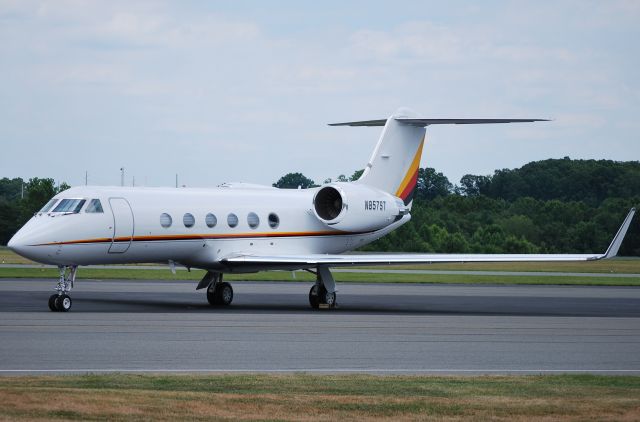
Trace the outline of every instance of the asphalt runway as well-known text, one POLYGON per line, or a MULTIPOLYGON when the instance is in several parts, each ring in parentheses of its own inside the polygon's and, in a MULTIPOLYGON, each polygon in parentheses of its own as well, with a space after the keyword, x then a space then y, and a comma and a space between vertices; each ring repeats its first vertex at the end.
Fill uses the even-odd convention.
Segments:
POLYGON ((46 298, 52 293, 53 281, 0 279, 0 374, 67 372, 221 372, 251 371, 270 372, 310 371, 315 372, 432 373, 527 373, 574 372, 640 374, 640 287, 494 286, 344 283, 338 286, 338 310, 313 310, 308 307, 307 296, 310 283, 234 282, 234 305, 225 309, 210 308, 202 291, 195 292, 195 282, 78 280, 72 293, 73 307, 70 313, 50 313, 46 298))

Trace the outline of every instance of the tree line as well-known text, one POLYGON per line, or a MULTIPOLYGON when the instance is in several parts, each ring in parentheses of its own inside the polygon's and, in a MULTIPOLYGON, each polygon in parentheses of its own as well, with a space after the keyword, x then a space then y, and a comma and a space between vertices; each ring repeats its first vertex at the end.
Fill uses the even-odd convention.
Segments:
POLYGON ((62 183, 57 187, 53 179, 45 178, 33 178, 26 182, 20 178, 2 178, 0 181, 0 244, 6 244, 14 233, 51 199, 55 195, 59 192, 68 189, 69 185, 62 183))
MULTIPOLYGON (((467 174, 456 184, 451 183, 446 176, 432 168, 420 168, 412 211, 412 221, 399 229, 362 249, 372 251, 487 253, 599 253, 605 250, 629 209, 640 204, 640 161, 620 162, 605 160, 573 160, 566 158, 532 162, 516 169, 501 169, 485 176, 467 174)), ((622 256, 640 256, 640 215, 634 219, 620 252, 622 256)), ((273 184, 277 187, 310 187, 316 184, 300 173, 290 173, 273 184)), ((361 170, 349 178, 338 176, 337 181, 358 180, 361 170)))
MULTIPOLYGON (((629 209, 640 204, 640 161, 618 162, 607 160, 573 160, 565 158, 531 162, 519 168, 496 170, 493 175, 482 176, 469 174, 462 177, 458 184, 451 183, 446 176, 432 168, 420 168, 412 211, 412 222, 362 249, 381 251, 485 253, 597 253, 604 251, 629 209)), ((2 178, 0 182, 0 244, 6 244, 12 235, 53 196, 68 187, 65 183, 57 187, 52 179, 35 178, 28 180, 2 178)), ((640 216, 635 218, 620 251, 621 255, 640 256, 640 216)), ((281 188, 308 188, 318 185, 298 171, 284 175, 273 186, 281 188)), ((344 182, 358 180, 363 170, 358 170, 349 176, 341 174, 334 180, 344 182)), ((329 183, 333 179, 325 179, 322 183, 329 183)))

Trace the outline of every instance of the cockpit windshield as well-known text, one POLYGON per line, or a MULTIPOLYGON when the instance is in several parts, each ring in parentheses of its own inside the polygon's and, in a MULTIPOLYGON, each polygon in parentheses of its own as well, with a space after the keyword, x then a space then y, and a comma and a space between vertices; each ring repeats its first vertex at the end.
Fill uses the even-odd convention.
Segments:
POLYGON ((45 213, 49 211, 57 201, 58 200, 54 198, 47 202, 44 206, 39 212, 40 213, 45 213))
POLYGON ((101 203, 99 199, 91 199, 85 211, 87 213, 104 213, 101 203))
POLYGON ((68 213, 78 213, 86 201, 85 199, 63 199, 53 210, 53 212, 68 213))

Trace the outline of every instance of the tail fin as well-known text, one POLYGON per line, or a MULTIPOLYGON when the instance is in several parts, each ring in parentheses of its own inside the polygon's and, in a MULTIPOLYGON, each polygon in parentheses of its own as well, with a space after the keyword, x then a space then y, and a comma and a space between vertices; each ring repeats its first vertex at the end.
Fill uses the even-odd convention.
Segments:
POLYGON ((412 201, 417 182, 418 173, 426 132, 425 128, 407 125, 394 119, 398 117, 410 117, 404 115, 403 110, 399 110, 387 120, 378 142, 358 182, 368 185, 392 194, 402 199, 405 205, 410 205, 412 201))
POLYGON ((426 129, 422 127, 405 124, 395 119, 415 117, 413 113, 405 109, 400 109, 385 121, 382 133, 369 161, 357 183, 362 183, 392 194, 402 199, 405 205, 411 204, 416 186, 426 129))
POLYGON ((370 159, 362 175, 355 183, 361 183, 390 193, 402 199, 405 205, 410 207, 417 184, 418 175, 427 126, 434 124, 478 124, 547 121, 543 119, 430 119, 418 117, 414 112, 408 109, 401 108, 387 119, 349 122, 331 124, 331 126, 385 126, 370 159))

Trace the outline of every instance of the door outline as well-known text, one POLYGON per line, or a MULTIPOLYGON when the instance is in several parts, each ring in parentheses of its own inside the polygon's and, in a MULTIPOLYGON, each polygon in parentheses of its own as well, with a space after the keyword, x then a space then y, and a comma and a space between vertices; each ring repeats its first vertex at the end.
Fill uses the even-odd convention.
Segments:
MULTIPOLYGON (((112 241, 108 251, 108 253, 125 253, 129 248, 132 242, 135 230, 135 219, 132 208, 128 200, 122 197, 109 197, 109 203, 113 218, 113 228, 112 241), (131 231, 128 243, 122 242, 116 242, 118 226, 118 219, 116 219, 116 214, 114 210, 114 206, 111 200, 122 200, 126 204, 128 209, 131 216, 131 231)), ((126 233, 124 236, 118 236, 121 237, 126 237, 126 233)))

